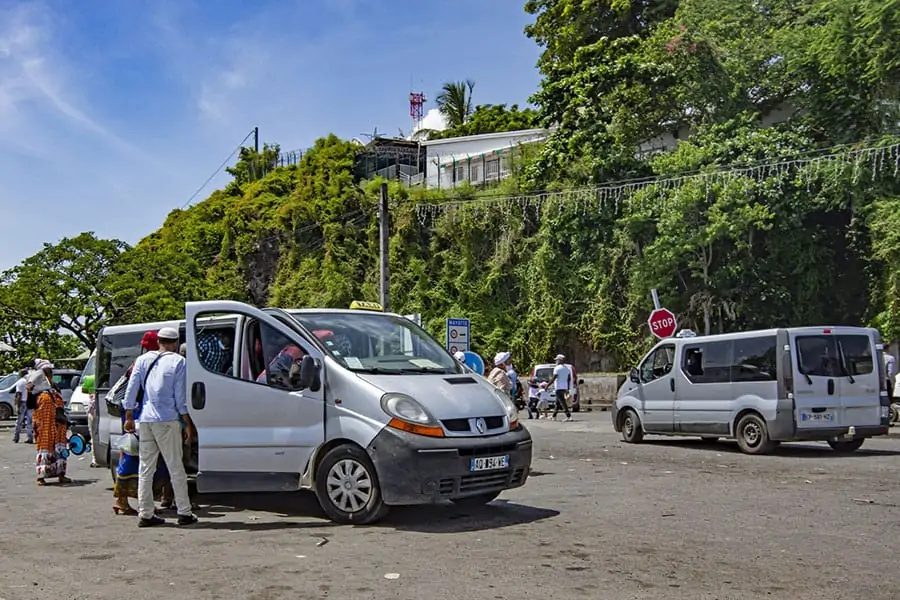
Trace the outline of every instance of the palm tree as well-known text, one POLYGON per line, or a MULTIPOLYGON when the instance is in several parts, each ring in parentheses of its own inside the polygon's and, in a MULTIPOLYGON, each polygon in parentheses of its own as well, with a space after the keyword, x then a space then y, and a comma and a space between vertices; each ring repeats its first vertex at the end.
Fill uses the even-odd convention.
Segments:
POLYGON ((448 128, 456 128, 464 124, 473 112, 472 97, 475 82, 470 79, 463 81, 445 83, 436 99, 437 107, 446 120, 448 128))

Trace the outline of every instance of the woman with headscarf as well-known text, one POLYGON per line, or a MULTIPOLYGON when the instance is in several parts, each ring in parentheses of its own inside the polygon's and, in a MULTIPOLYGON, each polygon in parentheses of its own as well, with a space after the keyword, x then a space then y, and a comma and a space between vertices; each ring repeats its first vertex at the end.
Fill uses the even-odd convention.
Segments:
POLYGON ((72 481, 66 476, 67 462, 64 453, 68 444, 67 435, 68 421, 65 415, 65 402, 60 392, 52 383, 53 364, 43 359, 37 359, 35 363, 35 370, 28 376, 27 390, 36 396, 36 406, 33 417, 35 432, 37 485, 44 486, 47 478, 58 478, 60 485, 72 481))
POLYGON ((512 383, 507 372, 507 364, 509 363, 511 356, 509 352, 503 351, 494 356, 494 367, 488 377, 488 381, 498 389, 510 396, 512 388, 512 383))
MULTIPOLYGON (((113 492, 116 501, 113 510, 115 514, 134 516, 139 512, 130 506, 128 498, 138 498, 139 456, 120 452, 113 492)), ((160 500, 162 509, 172 508, 174 495, 169 478, 169 474, 164 461, 161 456, 158 461, 153 483, 153 494, 155 500, 160 500)), ((149 331, 144 334, 141 343, 141 354, 159 350, 158 335, 156 331, 149 331)), ((137 422, 143 405, 139 400, 137 407, 133 412, 133 417, 137 422)), ((134 366, 133 362, 124 375, 124 382, 126 386, 134 366)), ((124 432, 125 413, 123 409, 121 418, 124 432)), ((124 383, 120 382, 116 387, 124 383)))

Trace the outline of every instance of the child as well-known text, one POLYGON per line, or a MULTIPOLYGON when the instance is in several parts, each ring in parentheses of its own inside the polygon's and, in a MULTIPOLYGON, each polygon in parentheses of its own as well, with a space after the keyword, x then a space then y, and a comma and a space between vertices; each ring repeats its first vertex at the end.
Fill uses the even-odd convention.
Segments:
POLYGON ((550 393, 546 382, 541 382, 539 386, 539 397, 538 410, 540 414, 538 417, 546 419, 551 417, 549 415, 550 411, 550 393))
POLYGON ((540 398, 540 390, 537 381, 533 380, 528 381, 529 389, 528 404, 527 406, 529 419, 539 418, 540 414, 539 410, 540 398))

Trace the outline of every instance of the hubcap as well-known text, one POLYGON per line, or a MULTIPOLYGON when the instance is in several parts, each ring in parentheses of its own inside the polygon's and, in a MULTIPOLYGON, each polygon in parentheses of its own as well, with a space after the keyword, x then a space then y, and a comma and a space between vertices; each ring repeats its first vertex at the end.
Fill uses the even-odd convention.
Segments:
POLYGON ((748 445, 753 446, 757 445, 760 441, 761 437, 761 430, 758 424, 752 422, 745 425, 744 430, 744 438, 748 445))
POLYGON ((351 513, 357 512, 367 504, 372 495, 372 482, 369 474, 363 465, 353 459, 345 459, 338 462, 330 469, 327 480, 327 489, 329 497, 335 506, 344 512, 351 513))
POLYGON ((633 434, 634 424, 631 416, 626 416, 624 423, 624 429, 627 436, 629 437, 633 434))

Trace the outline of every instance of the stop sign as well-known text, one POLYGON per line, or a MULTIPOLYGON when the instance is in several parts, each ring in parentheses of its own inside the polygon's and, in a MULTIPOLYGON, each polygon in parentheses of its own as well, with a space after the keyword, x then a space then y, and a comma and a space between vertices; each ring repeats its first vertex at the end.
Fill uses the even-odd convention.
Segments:
POLYGON ((677 326, 675 315, 669 310, 665 308, 658 308, 652 312, 648 320, 648 325, 652 333, 657 337, 661 339, 670 337, 675 333, 677 326))

